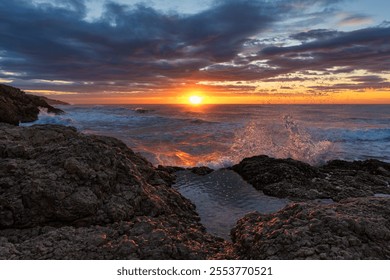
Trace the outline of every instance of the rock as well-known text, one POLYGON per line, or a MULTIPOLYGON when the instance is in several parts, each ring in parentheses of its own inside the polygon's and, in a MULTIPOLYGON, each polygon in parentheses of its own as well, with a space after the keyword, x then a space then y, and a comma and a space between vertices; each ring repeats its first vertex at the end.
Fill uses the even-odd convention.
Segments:
POLYGON ((188 168, 186 169, 197 175, 202 176, 207 175, 213 172, 214 170, 208 167, 204 166, 200 167, 196 167, 188 168))
POLYGON ((69 103, 62 101, 54 99, 49 98, 42 96, 39 97, 44 100, 50 105, 70 105, 69 103))
POLYGON ((174 166, 165 166, 159 165, 157 168, 158 170, 163 171, 169 174, 174 175, 174 173, 178 172, 179 171, 188 170, 197 175, 202 176, 207 175, 214 171, 214 170, 208 167, 204 166, 198 167, 186 168, 174 166))
POLYGON ((372 196, 377 193, 384 194, 390 194, 390 164, 374 160, 358 161, 353 162, 339 161, 332 161, 321 167, 317 167, 311 166, 305 163, 290 159, 274 159, 267 156, 257 156, 242 160, 239 164, 233 166, 232 169, 241 175, 245 180, 256 188, 268 195, 284 198, 286 197, 297 200, 330 199, 337 201, 347 198, 372 196))
POLYGON ((136 107, 133 111, 137 113, 143 114, 148 113, 152 111, 154 110, 151 110, 140 107, 137 108, 136 107))
POLYGON ((229 257, 226 253, 226 242, 207 234, 192 203, 170 187, 171 175, 155 168, 143 158, 132 151, 121 141, 108 137, 83 135, 73 128, 54 125, 37 125, 30 127, 18 127, 0 123, 0 236, 4 237, 0 242, 0 259, 188 259, 202 259, 211 258, 215 255, 229 257))
POLYGON ((62 110, 55 108, 48 104, 43 98, 36 96, 32 95, 28 95, 19 89, 6 85, 0 84, 0 122, 8 123, 10 124, 17 125, 21 122, 31 122, 37 120, 41 108, 45 108, 49 113, 53 113, 58 114, 64 113, 62 110))
POLYGON ((277 213, 264 215, 256 212, 247 215, 239 221, 231 233, 235 248, 239 258, 256 259, 380 259, 390 259, 390 198, 354 198, 327 205, 321 204, 297 203, 291 204, 277 213))

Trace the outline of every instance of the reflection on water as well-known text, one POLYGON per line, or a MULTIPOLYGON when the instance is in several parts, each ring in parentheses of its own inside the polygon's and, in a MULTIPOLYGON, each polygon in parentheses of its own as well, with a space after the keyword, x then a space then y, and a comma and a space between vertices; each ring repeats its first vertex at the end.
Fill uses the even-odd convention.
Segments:
POLYGON ((205 176, 199 176, 187 171, 183 171, 177 172, 177 179, 174 187, 184 196, 192 201, 196 206, 202 222, 209 232, 229 240, 230 229, 235 225, 236 221, 247 213, 254 211, 258 211, 261 213, 267 213, 274 212, 282 208, 288 203, 288 199, 281 199, 267 196, 255 189, 241 178, 238 174, 233 171, 222 169, 205 176))
POLYGON ((372 158, 390 162, 390 105, 258 105, 211 105, 193 106, 171 105, 138 105, 116 105, 94 106, 66 106, 60 107, 67 113, 63 115, 55 115, 42 111, 37 121, 26 125, 51 123, 74 126, 82 132, 116 137, 124 142, 135 151, 140 153, 155 165, 194 166, 208 166, 215 169, 231 166, 248 157, 262 154, 278 158, 292 158, 312 164, 321 164, 331 159, 360 160, 372 158))

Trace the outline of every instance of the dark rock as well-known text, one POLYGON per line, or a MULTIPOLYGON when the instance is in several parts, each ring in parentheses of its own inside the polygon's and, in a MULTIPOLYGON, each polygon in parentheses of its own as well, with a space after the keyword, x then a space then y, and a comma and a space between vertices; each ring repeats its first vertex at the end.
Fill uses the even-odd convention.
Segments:
POLYGON ((165 172, 169 174, 174 174, 176 172, 185 170, 186 169, 182 167, 170 166, 166 166, 158 165, 157 170, 165 172))
POLYGON ((351 197, 359 197, 372 196, 377 193, 386 194, 390 194, 390 164, 374 160, 352 162, 338 161, 333 161, 322 167, 316 167, 291 159, 274 159, 267 156, 258 156, 245 159, 231 168, 238 173, 248 182, 258 189, 268 195, 285 198, 286 197, 297 200, 328 199, 332 199, 335 201, 351 197))
POLYGON ((69 103, 62 101, 54 99, 49 98, 42 96, 39 97, 44 100, 50 105, 70 105, 69 103))
POLYGON ((134 112, 142 114, 148 113, 152 111, 153 110, 150 110, 139 107, 140 108, 136 108, 135 107, 134 112))
POLYGON ((200 167, 198 167, 188 168, 186 169, 188 170, 197 175, 198 175, 202 176, 207 175, 213 172, 214 170, 208 167, 204 166, 200 167))
POLYGON ((48 104, 45 100, 40 97, 32 95, 27 95, 22 91, 16 88, 6 85, 0 84, 0 122, 3 122, 15 125, 17 125, 21 122, 31 122, 37 120, 41 108, 45 108, 49 113, 53 113, 58 114, 64 113, 62 110, 55 108, 48 104))
POLYGON ((249 259, 371 259, 390 259, 390 198, 354 198, 327 205, 321 204, 294 203, 274 214, 263 215, 255 212, 247 215, 238 221, 237 225, 232 231, 232 237, 236 251, 240 258, 249 259))
POLYGON ((142 157, 136 154, 120 141, 109 137, 84 135, 69 127, 50 125, 38 125, 30 127, 18 127, 0 123, 0 237, 0 259, 7 259, 114 259, 129 258, 152 259, 178 259, 211 258, 216 254, 227 257, 225 253, 225 242, 206 233, 192 203, 170 187, 171 176, 166 172, 156 169, 142 157))
POLYGON ((198 167, 186 168, 174 166, 165 166, 159 165, 157 168, 158 170, 166 172, 169 174, 173 175, 175 175, 173 174, 179 171, 188 170, 197 175, 203 176, 209 174, 215 170, 205 166, 198 167))

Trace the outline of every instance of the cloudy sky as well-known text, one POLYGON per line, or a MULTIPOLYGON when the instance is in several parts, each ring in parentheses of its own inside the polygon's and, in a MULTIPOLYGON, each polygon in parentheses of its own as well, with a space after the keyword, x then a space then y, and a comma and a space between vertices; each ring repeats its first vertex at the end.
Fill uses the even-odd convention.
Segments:
POLYGON ((46 95, 76 103, 182 103, 190 95, 196 94, 204 96, 205 102, 216 103, 390 103, 390 0, 169 0, 138 1, 133 0, 0 0, 0 82, 21 88, 27 92, 46 95))

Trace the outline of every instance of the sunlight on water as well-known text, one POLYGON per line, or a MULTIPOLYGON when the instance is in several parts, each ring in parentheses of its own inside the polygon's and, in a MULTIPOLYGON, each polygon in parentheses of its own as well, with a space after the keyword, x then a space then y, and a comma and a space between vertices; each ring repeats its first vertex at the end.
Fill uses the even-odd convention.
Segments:
POLYGON ((68 114, 62 115, 54 115, 42 110, 37 122, 22 125, 45 124, 60 124, 73 126, 85 133, 113 136, 123 141, 133 150, 140 153, 155 165, 196 166, 205 165, 214 168, 228 167, 247 157, 262 154, 279 158, 292 158, 313 164, 319 164, 331 159, 341 159, 352 160, 373 158, 390 162, 390 106, 360 106, 308 105, 302 106, 262 105, 206 105, 199 106, 153 105, 135 106, 131 105, 111 106, 58 106, 68 114))

